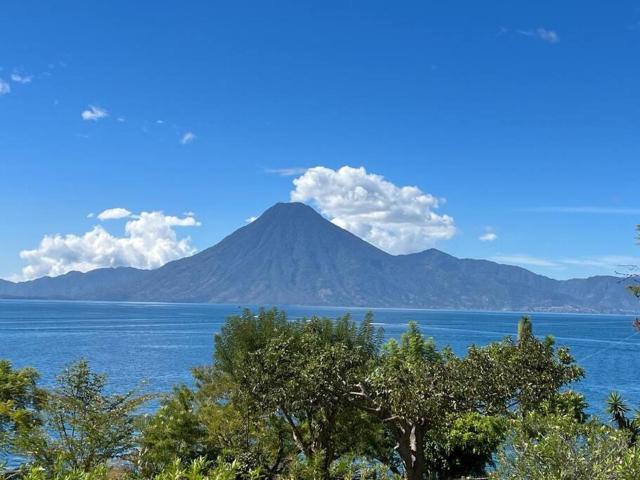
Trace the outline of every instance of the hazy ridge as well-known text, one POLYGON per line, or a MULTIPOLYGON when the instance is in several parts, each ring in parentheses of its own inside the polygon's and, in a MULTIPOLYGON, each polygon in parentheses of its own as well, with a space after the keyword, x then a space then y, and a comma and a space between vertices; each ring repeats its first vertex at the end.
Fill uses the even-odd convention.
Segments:
POLYGON ((244 304, 284 304, 496 310, 553 311, 615 313, 634 313, 640 311, 640 302, 628 293, 621 279, 611 275, 561 281, 533 273, 525 269, 484 260, 460 259, 435 249, 413 254, 396 256, 386 253, 328 221, 308 206, 298 203, 280 203, 270 208, 255 221, 237 230, 217 244, 195 255, 169 263, 159 269, 147 271, 130 268, 104 268, 85 273, 73 272, 54 278, 47 277, 20 283, 0 281, 0 297, 13 298, 233 303, 244 304))

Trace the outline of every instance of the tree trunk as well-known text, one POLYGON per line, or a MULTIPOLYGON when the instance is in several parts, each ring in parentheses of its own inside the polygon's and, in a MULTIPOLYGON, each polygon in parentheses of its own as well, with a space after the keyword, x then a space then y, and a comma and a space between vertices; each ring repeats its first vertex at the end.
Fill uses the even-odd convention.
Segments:
POLYGON ((426 473, 426 460, 424 450, 424 433, 422 427, 414 424, 402 429, 398 438, 398 452, 402 460, 405 472, 405 476, 407 480, 423 480, 426 473))

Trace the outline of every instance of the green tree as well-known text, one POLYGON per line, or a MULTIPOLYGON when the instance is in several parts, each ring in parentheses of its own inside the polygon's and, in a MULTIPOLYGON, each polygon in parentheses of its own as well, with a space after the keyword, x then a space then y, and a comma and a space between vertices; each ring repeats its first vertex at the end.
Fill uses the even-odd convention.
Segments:
POLYGON ((577 479, 612 480, 632 480, 640 478, 640 450, 634 447, 628 448, 628 438, 626 432, 613 429, 594 420, 580 422, 570 415, 547 415, 536 412, 531 412, 514 422, 514 426, 506 441, 498 453, 498 467, 492 478, 503 480, 573 480, 577 479))
POLYGON ((373 367, 363 380, 358 382, 352 394, 360 400, 361 408, 380 419, 389 430, 396 443, 396 449, 401 460, 404 473, 408 480, 422 480, 428 472, 428 463, 426 453, 429 433, 440 429, 454 413, 462 411, 462 403, 458 394, 460 390, 456 384, 460 380, 457 369, 457 358, 448 350, 438 351, 433 341, 424 337, 420 332, 415 322, 410 322, 407 332, 403 334, 399 342, 393 339, 385 345, 373 367))
POLYGON ((37 387, 38 374, 33 368, 14 369, 9 361, 0 360, 0 453, 7 452, 13 448, 17 436, 20 432, 25 433, 36 427, 38 423, 38 413, 44 398, 44 392, 37 387))
POLYGON ((214 367, 218 372, 238 385, 237 395, 247 404, 250 410, 284 420, 289 436, 309 467, 317 470, 319 478, 329 478, 330 464, 344 453, 368 453, 384 436, 381 424, 354 405, 350 393, 351 387, 362 376, 369 361, 373 359, 379 343, 370 314, 359 327, 347 315, 335 321, 318 317, 287 323, 285 315, 275 309, 254 315, 247 311, 240 317, 230 318, 220 334, 216 336, 216 350, 214 367))
POLYGON ((521 320, 516 341, 509 338, 483 347, 471 347, 467 356, 461 359, 446 348, 439 351, 432 340, 424 337, 413 322, 399 341, 391 340, 381 347, 381 334, 373 328, 371 314, 359 326, 347 316, 334 321, 319 317, 289 322, 284 313, 274 309, 230 317, 216 338, 214 365, 194 370, 195 389, 180 387, 163 400, 161 409, 147 421, 140 441, 142 473, 151 477, 172 466, 176 458, 185 469, 199 457, 214 465, 234 464, 240 479, 259 471, 265 478, 301 478, 318 479, 364 475, 367 470, 392 473, 402 472, 407 479, 443 478, 483 474, 511 421, 535 411, 545 415, 565 415, 580 423, 585 421, 583 397, 560 389, 582 375, 566 349, 556 349, 551 338, 540 341, 534 337, 530 320, 521 320))
POLYGON ((449 478, 456 479, 471 476, 482 476, 485 472, 488 465, 493 466, 493 455, 503 441, 507 430, 508 422, 504 417, 484 415, 476 412, 468 412, 455 417, 450 421, 450 425, 442 431, 436 429, 430 433, 430 438, 427 444, 427 469, 431 477, 441 479, 449 478))
POLYGON ((607 412, 610 416, 613 423, 619 430, 628 433, 629 446, 636 445, 636 444, 640 436, 640 418, 638 410, 631 417, 628 415, 630 410, 621 395, 616 392, 612 392, 607 399, 607 412))
POLYGON ((523 316, 520 320, 518 324, 518 341, 522 341, 529 338, 533 335, 533 329, 531 321, 528 316, 523 316))
POLYGON ((538 408, 542 403, 555 399, 562 387, 582 377, 582 370, 577 366, 565 348, 555 349, 551 337, 539 342, 533 334, 530 320, 521 321, 518 342, 508 338, 484 347, 471 347, 466 358, 457 358, 448 348, 438 352, 433 342, 422 335, 415 323, 411 323, 399 343, 392 339, 383 349, 380 356, 365 380, 358 385, 353 394, 360 398, 364 409, 379 418, 389 429, 395 439, 406 477, 410 480, 422 480, 428 474, 440 476, 453 472, 468 475, 480 470, 478 465, 490 462, 492 450, 499 441, 499 420, 489 418, 499 416, 508 417, 538 408), (476 420, 475 424, 464 424, 471 419, 476 420))
POLYGON ((112 459, 122 457, 130 452, 135 444, 134 428, 135 412, 149 398, 132 392, 121 394, 106 394, 106 375, 93 373, 85 359, 69 365, 57 378, 56 387, 48 393, 41 412, 41 427, 32 431, 21 439, 22 450, 38 464, 51 471, 55 468, 87 472, 112 459))
POLYGON ((173 393, 165 397, 159 410, 145 420, 139 441, 140 451, 136 461, 138 471, 146 478, 152 477, 172 468, 177 460, 184 469, 201 458, 212 465, 233 461, 240 479, 251 472, 263 471, 270 479, 283 470, 291 450, 284 433, 284 426, 281 419, 262 416, 220 394, 220 384, 210 377, 211 369, 204 368, 194 371, 198 382, 194 391, 184 386, 175 388, 173 393))
POLYGON ((207 443, 205 426, 198 413, 195 393, 186 386, 176 386, 172 393, 164 397, 158 410, 152 415, 143 418, 141 422, 141 435, 139 439, 140 452, 136 460, 137 467, 145 478, 157 474, 171 465, 178 459, 186 465, 198 458, 213 460, 218 456, 219 450, 211 448, 207 443))
POLYGON ((473 399, 477 411, 493 415, 502 414, 523 413, 537 409, 546 402, 554 399, 564 387, 582 378, 585 372, 576 363, 566 347, 556 348, 553 338, 549 336, 542 340, 535 338, 529 319, 523 319, 519 325, 519 338, 515 341, 509 337, 482 347, 470 346, 462 367, 465 372, 467 397, 473 399))
POLYGON ((283 418, 257 409, 239 383, 249 352, 263 348, 270 338, 290 329, 284 313, 274 310, 263 310, 256 316, 246 309, 241 316, 229 317, 216 339, 216 360, 214 365, 194 369, 195 388, 179 387, 163 399, 161 408, 144 422, 140 441, 141 449, 138 458, 138 468, 146 477, 158 474, 178 461, 185 468, 199 457, 215 465, 221 462, 234 462, 240 476, 259 470, 270 478, 280 473, 288 466, 295 451, 289 435, 288 426, 283 418))

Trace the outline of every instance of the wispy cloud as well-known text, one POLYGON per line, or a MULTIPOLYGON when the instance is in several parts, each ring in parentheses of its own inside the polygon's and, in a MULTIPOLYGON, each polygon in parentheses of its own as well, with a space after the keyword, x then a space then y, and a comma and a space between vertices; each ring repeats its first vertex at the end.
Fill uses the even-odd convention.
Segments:
POLYGON ((559 42, 559 36, 555 31, 546 29, 541 27, 536 30, 536 34, 538 38, 548 43, 554 44, 559 42))
POLYGON ((496 262, 520 266, 523 265, 527 266, 550 267, 559 267, 560 265, 553 261, 525 254, 512 254, 510 255, 499 255, 491 257, 491 260, 496 262))
POLYGON ((550 44, 555 44, 559 42, 560 38, 556 31, 548 29, 543 27, 540 27, 534 30, 517 30, 517 33, 524 36, 532 37, 550 44))
POLYGON ((97 218, 104 221, 104 220, 119 219, 129 217, 133 214, 129 210, 119 207, 107 209, 98 214, 97 218))
POLYGON ((197 137, 193 132, 187 132, 182 135, 180 142, 183 145, 185 145, 193 142, 197 137))
MULTIPOLYGON (((14 83, 25 84, 31 83, 33 76, 19 73, 18 71, 14 70, 9 76, 9 80, 14 83)), ((0 77, 0 96, 6 95, 11 93, 11 84, 6 80, 0 77)))
POLYGON ((518 209, 518 211, 527 212, 550 213, 582 214, 593 214, 616 215, 640 215, 640 208, 623 208, 607 207, 585 206, 553 206, 549 207, 538 207, 518 209))
POLYGON ((593 267, 615 271, 619 270, 624 271, 636 266, 640 265, 640 257, 617 255, 602 255, 604 256, 599 256, 580 258, 566 258, 559 261, 562 263, 568 265, 593 267))
POLYGON ((4 80, 0 78, 0 96, 8 94, 11 92, 11 88, 9 83, 4 80))
POLYGON ((308 169, 303 167, 287 167, 283 168, 269 168, 265 169, 265 173, 278 175, 284 177, 296 176, 304 174, 308 169))
POLYGON ((88 109, 81 112, 81 116, 83 120, 88 121, 97 121, 104 118, 108 117, 109 115, 106 109, 93 105, 89 105, 88 109))
POLYGON ((21 74, 15 71, 10 75, 11 81, 22 84, 26 84, 30 83, 33 79, 32 75, 21 74))
POLYGON ((491 260, 501 263, 522 266, 546 267, 560 270, 570 267, 585 267, 600 270, 604 273, 608 274, 623 273, 631 269, 640 265, 640 257, 624 255, 602 255, 573 258, 550 259, 524 254, 507 254, 491 257, 491 260))
POLYGON ((485 229, 485 233, 479 236, 478 238, 480 241, 487 242, 492 242, 498 239, 498 235, 495 232, 492 227, 486 227, 485 229))

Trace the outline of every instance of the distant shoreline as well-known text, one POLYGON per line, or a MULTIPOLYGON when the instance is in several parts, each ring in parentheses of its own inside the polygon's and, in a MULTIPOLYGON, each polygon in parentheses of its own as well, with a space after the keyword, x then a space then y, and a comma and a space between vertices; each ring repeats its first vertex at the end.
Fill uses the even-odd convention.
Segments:
POLYGON ((487 314, 543 315, 604 316, 635 318, 640 315, 640 309, 637 313, 629 312, 591 312, 548 310, 492 310, 460 309, 432 308, 404 307, 371 307, 336 305, 275 304, 254 304, 240 305, 236 303, 180 302, 136 301, 108 300, 86 300, 8 297, 0 297, 0 303, 5 302, 61 303, 82 304, 111 304, 152 306, 157 305, 212 306, 245 308, 254 309, 275 307, 286 312, 288 307, 307 309, 332 310, 339 309, 363 311, 397 311, 434 312, 487 314))

